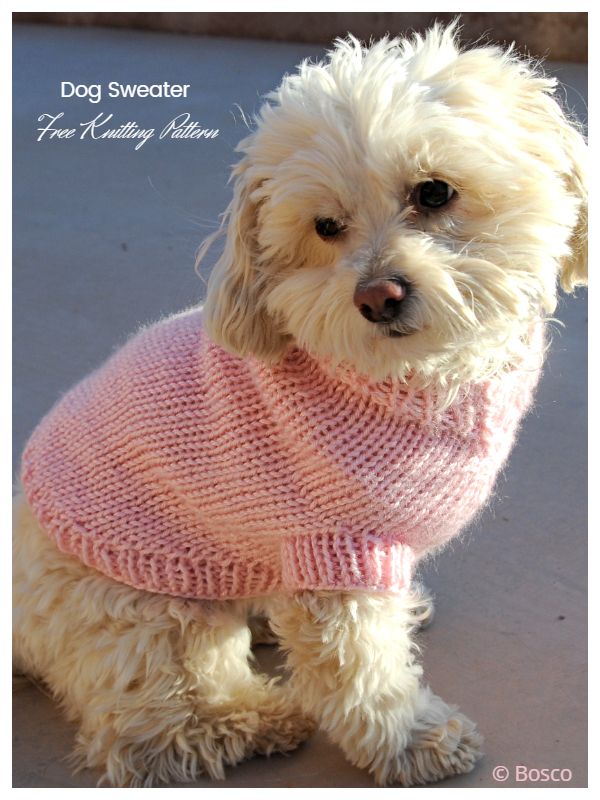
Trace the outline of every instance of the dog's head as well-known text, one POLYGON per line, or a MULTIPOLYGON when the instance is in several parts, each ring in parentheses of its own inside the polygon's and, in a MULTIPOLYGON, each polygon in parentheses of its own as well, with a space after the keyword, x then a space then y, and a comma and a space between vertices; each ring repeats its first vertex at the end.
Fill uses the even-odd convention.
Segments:
POLYGON ((585 143, 575 125, 569 122, 553 97, 555 82, 512 53, 491 46, 460 52, 454 27, 445 30, 435 27, 423 38, 383 40, 366 49, 353 39, 338 42, 324 64, 303 63, 267 100, 258 117, 256 130, 238 145, 243 157, 234 170, 234 196, 224 218, 225 249, 210 278, 204 319, 210 335, 230 352, 274 360, 291 342, 333 362, 347 362, 373 379, 415 376, 423 382, 454 383, 486 375, 514 359, 526 342, 532 318, 555 309, 557 277, 567 291, 586 280, 587 205, 584 173, 585 143))

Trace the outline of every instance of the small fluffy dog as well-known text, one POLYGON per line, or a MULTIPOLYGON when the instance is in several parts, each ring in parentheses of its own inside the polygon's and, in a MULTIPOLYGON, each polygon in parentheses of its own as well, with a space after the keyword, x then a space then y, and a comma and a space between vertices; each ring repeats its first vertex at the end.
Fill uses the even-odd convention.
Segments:
POLYGON ((460 51, 455 28, 434 28, 426 36, 380 41, 367 48, 352 38, 338 42, 323 64, 304 63, 269 96, 253 131, 241 144, 242 159, 234 170, 234 196, 222 223, 227 242, 210 280, 205 308, 178 316, 143 331, 102 368, 64 398, 31 438, 23 460, 24 494, 16 500, 14 654, 18 668, 43 680, 80 726, 75 756, 113 784, 132 786, 224 776, 224 768, 256 753, 289 752, 320 726, 354 763, 371 771, 379 784, 429 782, 473 769, 482 742, 472 723, 423 684, 410 633, 431 614, 431 600, 412 582, 415 563, 456 534, 484 503, 531 397, 543 355, 543 319, 555 308, 557 279, 568 292, 586 280, 585 142, 553 97, 555 83, 529 62, 493 46, 460 51), (251 630, 280 640, 292 677, 283 685, 256 672, 250 664, 251 630))

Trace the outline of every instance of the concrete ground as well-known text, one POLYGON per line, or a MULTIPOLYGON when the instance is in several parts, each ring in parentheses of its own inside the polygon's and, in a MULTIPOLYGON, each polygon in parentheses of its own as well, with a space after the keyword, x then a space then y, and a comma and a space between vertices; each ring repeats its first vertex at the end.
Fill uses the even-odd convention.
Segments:
MULTIPOLYGON (((193 271, 194 250, 226 205, 228 167, 235 159, 232 148, 246 131, 238 105, 248 114, 259 107, 259 98, 303 58, 321 53, 317 46, 104 30, 21 25, 14 30, 14 471, 26 436, 59 395, 100 362, 139 325, 198 302, 204 287, 193 271), (112 111, 120 124, 135 119, 141 126, 161 128, 173 116, 186 110, 205 127, 221 129, 219 138, 203 141, 150 140, 137 153, 129 141, 35 141, 38 116, 64 111, 63 127, 74 127, 102 112, 112 111), (97 104, 59 97, 60 81, 106 84, 110 79, 125 83, 191 83, 190 100, 104 100, 97 104)), ((422 637, 426 676, 436 691, 476 720, 486 740, 486 755, 471 775, 443 782, 440 787, 493 787, 493 767, 506 765, 510 778, 502 785, 528 785, 514 779, 517 765, 571 770, 570 786, 586 786, 586 292, 574 297, 562 300, 557 314, 566 326, 556 332, 534 411, 527 418, 518 444, 497 489, 497 500, 462 541, 424 570, 423 578, 438 599, 436 621, 422 637)), ((54 703, 36 687, 21 682, 14 695, 14 787, 89 787, 98 779, 91 771, 72 776, 64 761, 72 746, 75 727, 65 721, 54 703)), ((337 748, 320 733, 289 758, 254 759, 229 772, 224 787, 372 787, 370 776, 348 765, 337 748)), ((580 65, 551 65, 566 85, 569 104, 585 116, 586 68, 580 65)), ((270 671, 280 662, 272 647, 258 650, 260 664, 270 671)))

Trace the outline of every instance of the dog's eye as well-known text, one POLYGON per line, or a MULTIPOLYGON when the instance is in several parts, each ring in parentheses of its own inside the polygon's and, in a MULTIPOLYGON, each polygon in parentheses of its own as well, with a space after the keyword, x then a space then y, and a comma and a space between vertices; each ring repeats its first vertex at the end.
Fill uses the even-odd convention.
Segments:
POLYGON ((419 184, 416 188, 416 201, 419 206, 424 208, 433 209, 440 208, 448 203, 455 193, 455 190, 445 182, 438 180, 432 180, 419 184))
POLYGON ((315 232, 322 238, 332 238, 336 236, 344 230, 344 226, 338 221, 332 218, 319 218, 315 220, 315 232))

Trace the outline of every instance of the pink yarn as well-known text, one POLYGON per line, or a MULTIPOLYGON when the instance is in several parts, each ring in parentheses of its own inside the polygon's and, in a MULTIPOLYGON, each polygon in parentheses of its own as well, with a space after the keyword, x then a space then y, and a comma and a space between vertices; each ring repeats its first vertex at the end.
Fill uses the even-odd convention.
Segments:
POLYGON ((508 452, 539 375, 542 333, 531 353, 531 362, 497 379, 471 385, 451 407, 441 412, 431 391, 410 391, 400 382, 371 383, 348 369, 330 369, 302 350, 291 348, 277 367, 235 357, 211 342, 202 331, 200 312, 191 311, 147 328, 59 401, 34 432, 23 455, 22 477, 28 500, 44 529, 59 548, 112 578, 149 591, 196 598, 238 598, 305 589, 399 591, 409 583, 415 562, 456 535, 484 504, 508 452))

